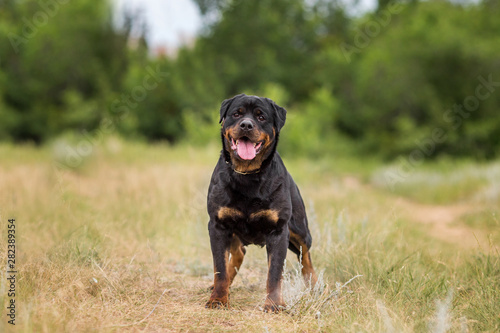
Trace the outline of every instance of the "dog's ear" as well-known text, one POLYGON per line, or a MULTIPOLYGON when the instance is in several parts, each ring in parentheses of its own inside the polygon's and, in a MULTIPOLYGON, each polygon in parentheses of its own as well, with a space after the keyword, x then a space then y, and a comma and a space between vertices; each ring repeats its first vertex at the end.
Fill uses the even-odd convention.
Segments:
POLYGON ((275 120, 275 124, 278 131, 282 130, 281 129, 284 125, 286 120, 286 116, 287 112, 286 109, 276 104, 275 102, 268 98, 266 98, 267 102, 270 103, 276 114, 275 120))
POLYGON ((238 97, 241 97, 246 95, 244 94, 240 94, 228 99, 224 100, 221 104, 220 113, 220 118, 219 123, 222 123, 226 117, 228 111, 233 101, 238 97))

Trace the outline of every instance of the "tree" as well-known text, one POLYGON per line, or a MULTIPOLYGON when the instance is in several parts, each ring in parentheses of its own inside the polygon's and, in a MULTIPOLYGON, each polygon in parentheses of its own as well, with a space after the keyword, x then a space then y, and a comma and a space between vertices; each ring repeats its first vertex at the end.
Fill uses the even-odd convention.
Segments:
POLYGON ((106 99, 109 92, 120 88, 123 75, 127 67, 127 52, 128 29, 120 30, 113 25, 110 5, 104 1, 75 0, 69 4, 54 2, 48 4, 41 2, 31 0, 22 2, 8 1, 3 3, 0 35, 2 42, 0 61, 0 70, 6 83, 0 98, 15 118, 11 123, 10 134, 14 140, 30 140, 38 142, 68 129, 84 128, 90 130, 97 126, 106 108, 106 99))

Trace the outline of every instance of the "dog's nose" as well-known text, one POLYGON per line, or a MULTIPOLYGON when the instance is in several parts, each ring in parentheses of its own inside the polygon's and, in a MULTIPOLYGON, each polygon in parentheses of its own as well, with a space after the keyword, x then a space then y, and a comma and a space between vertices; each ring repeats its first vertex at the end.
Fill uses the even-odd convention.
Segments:
POLYGON ((251 120, 247 119, 245 119, 241 121, 240 125, 240 129, 244 131, 249 131, 253 130, 254 126, 254 125, 251 120))

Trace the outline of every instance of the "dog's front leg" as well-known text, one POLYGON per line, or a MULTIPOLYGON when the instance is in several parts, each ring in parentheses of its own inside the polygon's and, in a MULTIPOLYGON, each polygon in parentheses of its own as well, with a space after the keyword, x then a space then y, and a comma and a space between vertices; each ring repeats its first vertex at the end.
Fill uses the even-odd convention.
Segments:
POLYGON ((211 220, 209 223, 209 233, 214 266, 214 286, 209 300, 206 304, 206 308, 223 308, 228 307, 228 300, 230 280, 228 275, 227 268, 228 255, 230 246, 232 233, 224 229, 215 221, 211 220))
POLYGON ((266 237, 266 245, 268 261, 267 296, 264 307, 264 312, 280 312, 285 306, 282 294, 282 276, 284 264, 286 257, 289 239, 289 233, 288 228, 284 228, 279 233, 273 232, 266 237))

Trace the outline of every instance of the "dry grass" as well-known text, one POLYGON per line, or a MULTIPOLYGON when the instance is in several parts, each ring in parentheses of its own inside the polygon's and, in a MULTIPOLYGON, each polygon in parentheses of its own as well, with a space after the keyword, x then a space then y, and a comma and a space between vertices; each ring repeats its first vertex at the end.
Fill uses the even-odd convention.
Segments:
MULTIPOLYGON (((148 146, 109 139, 78 169, 70 170, 58 167, 49 148, 0 146, 0 205, 1 233, 0 248, 6 248, 6 222, 9 217, 16 217, 18 236, 18 305, 15 329, 3 319, 0 323, 0 331, 51 332, 222 331, 267 332, 318 331, 378 332, 447 331, 498 331, 500 327, 500 265, 497 249, 486 243, 471 248, 461 246, 460 240, 443 241, 428 234, 428 225, 412 219, 411 205, 398 205, 399 196, 358 182, 356 175, 345 177, 328 171, 328 161, 320 163, 287 161, 287 165, 298 182, 307 205, 314 240, 312 254, 317 271, 323 271, 318 289, 309 291, 302 281, 295 256, 288 257, 285 284, 289 310, 279 315, 266 314, 261 311, 265 296, 266 258, 264 249, 249 247, 246 258, 231 290, 231 309, 226 311, 206 310, 203 306, 209 296, 207 288, 211 281, 212 267, 207 228, 205 201, 209 179, 218 154, 216 147, 200 150, 187 147, 148 146)), ((8 299, 2 283, 0 299, 4 309, 8 299)), ((477 228, 472 230, 487 240, 487 231, 477 228)), ((1 250, 2 263, 7 254, 1 250)), ((490 207, 486 200, 482 207, 490 207)))

